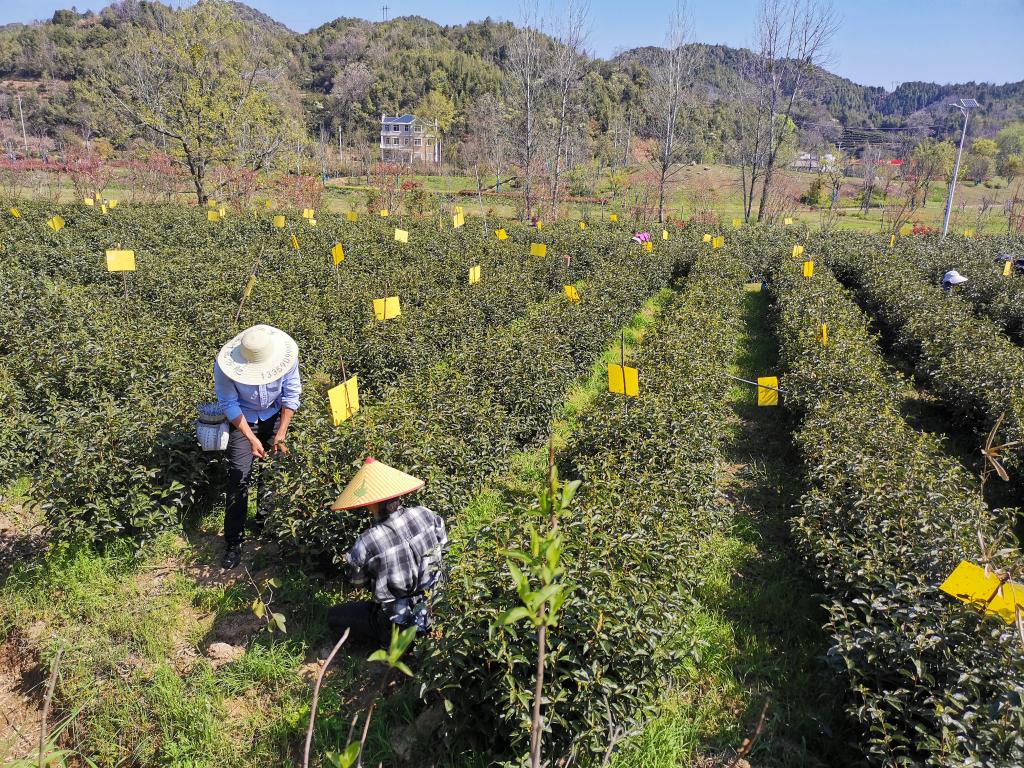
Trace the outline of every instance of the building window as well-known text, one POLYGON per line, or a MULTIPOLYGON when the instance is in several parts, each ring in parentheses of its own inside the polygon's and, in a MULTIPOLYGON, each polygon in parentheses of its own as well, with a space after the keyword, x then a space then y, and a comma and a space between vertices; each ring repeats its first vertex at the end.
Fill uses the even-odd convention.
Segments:
POLYGON ((409 125, 405 125, 404 127, 404 131, 407 132, 410 130, 409 125))
POLYGON ((414 139, 414 142, 415 146, 421 146, 422 144, 422 139, 418 137, 414 139))

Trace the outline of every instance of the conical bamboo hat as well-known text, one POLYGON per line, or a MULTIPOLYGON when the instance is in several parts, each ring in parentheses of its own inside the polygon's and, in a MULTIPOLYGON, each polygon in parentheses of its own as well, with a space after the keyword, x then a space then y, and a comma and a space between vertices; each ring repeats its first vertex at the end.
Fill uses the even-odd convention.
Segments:
POLYGON ((363 465, 338 497, 332 506, 332 510, 348 510, 394 499, 421 489, 425 483, 421 480, 391 467, 371 457, 366 459, 363 465))

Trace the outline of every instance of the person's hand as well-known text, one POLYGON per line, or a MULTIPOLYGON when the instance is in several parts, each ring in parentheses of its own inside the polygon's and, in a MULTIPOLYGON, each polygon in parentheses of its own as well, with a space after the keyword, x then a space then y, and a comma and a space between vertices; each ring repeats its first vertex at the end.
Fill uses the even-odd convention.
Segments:
POLYGON ((266 456, 266 452, 260 440, 254 437, 250 441, 254 457, 261 459, 266 456))
POLYGON ((274 455, 279 455, 283 456, 288 454, 288 449, 285 440, 285 434, 279 434, 274 437, 271 450, 274 455))

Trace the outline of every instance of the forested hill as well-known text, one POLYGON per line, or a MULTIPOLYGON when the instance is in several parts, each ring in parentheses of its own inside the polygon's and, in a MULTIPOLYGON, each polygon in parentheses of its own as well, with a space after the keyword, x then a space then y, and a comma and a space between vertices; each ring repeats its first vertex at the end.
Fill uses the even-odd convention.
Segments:
MULTIPOLYGON (((340 130, 350 138, 371 136, 380 114, 416 109, 431 92, 443 95, 452 109, 449 133, 457 136, 465 127, 465 115, 478 96, 501 91, 508 44, 516 29, 512 23, 488 20, 447 27, 416 16, 375 23, 357 19, 339 19, 299 35, 262 13, 236 2, 238 16, 267 32, 290 54, 285 76, 303 93, 306 121, 313 135, 322 128, 333 136, 340 130)), ((14 118, 12 95, 20 92, 30 132, 55 137, 66 130, 104 135, 109 131, 102 116, 89 106, 88 74, 105 66, 130 25, 157 27, 169 8, 151 0, 121 0, 97 14, 60 10, 48 21, 30 25, 13 24, 0 28, 0 121, 14 118)), ((954 85, 914 82, 902 84, 893 91, 861 85, 819 69, 808 98, 797 116, 800 127, 833 140, 839 126, 885 128, 912 124, 939 136, 951 136, 957 131, 957 116, 944 105, 959 95, 976 98, 983 106, 971 128, 975 135, 993 135, 1006 121, 1024 119, 1024 82, 1000 85, 970 83, 954 85)), ((614 131, 621 124, 642 135, 646 121, 644 96, 648 64, 656 48, 637 48, 607 60, 592 60, 584 76, 585 116, 596 134, 614 131)), ((698 150, 707 157, 721 153, 732 116, 730 93, 734 93, 753 54, 744 49, 698 44, 694 46, 695 115, 702 123, 703 146, 698 150)))

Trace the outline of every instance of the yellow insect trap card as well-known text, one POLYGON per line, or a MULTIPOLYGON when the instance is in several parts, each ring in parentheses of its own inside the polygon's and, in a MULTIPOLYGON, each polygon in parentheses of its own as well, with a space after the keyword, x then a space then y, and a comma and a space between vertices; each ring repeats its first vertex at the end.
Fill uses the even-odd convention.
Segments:
POLYGON ((245 301, 249 299, 255 287, 257 280, 256 275, 251 275, 248 279, 246 284, 243 290, 243 298, 245 301))
POLYGON ((468 275, 468 284, 473 285, 479 283, 481 280, 481 265, 476 265, 469 268, 468 275))
POLYGON ((713 249, 719 249, 724 247, 725 241, 724 235, 720 235, 712 240, 713 249))
POLYGON ((132 250, 109 249, 105 251, 106 259, 106 264, 108 272, 119 272, 136 271, 136 261, 134 251, 132 250))
POLYGON ((392 296, 379 299, 373 299, 373 306, 375 317, 377 321, 386 321, 396 318, 401 315, 400 301, 398 296, 392 296))
POLYGON ((786 217, 785 219, 784 217, 784 226, 788 226, 792 225, 793 221, 794 220, 790 217, 786 217))
POLYGON ((618 220, 618 214, 610 214, 609 219, 610 222, 617 222, 618 220))
POLYGON ((464 215, 461 213, 456 213, 453 217, 453 228, 457 229, 465 225, 464 215))
POLYGON ((296 235, 293 233, 290 239, 292 248, 296 251, 300 251, 300 245, 296 235))
POLYGON ((814 261, 805 261, 803 265, 803 276, 806 278, 811 278, 814 273, 814 261))
POLYGON ((792 252, 792 257, 797 258, 804 254, 805 248, 803 245, 794 245, 792 252))
POLYGON ((221 213, 217 210, 208 210, 207 217, 209 222, 219 222, 221 219, 221 213))
POLYGON ((585 230, 587 227, 586 222, 582 221, 580 221, 578 226, 581 231, 585 230))
POLYGON ((302 214, 302 218, 309 220, 315 218, 315 214, 314 209, 310 208, 304 208, 302 214))
POLYGON ((664 229, 662 231, 662 240, 667 241, 669 240, 669 234, 668 230, 664 229))
POLYGON ((827 348, 829 338, 828 325, 823 323, 821 327, 821 333, 822 345, 827 348))
POLYGON ((940 585, 940 589, 955 598, 983 609, 987 612, 997 615, 1007 623, 1013 623, 1016 619, 1017 606, 1024 608, 1024 585, 1008 581, 1004 582, 994 573, 987 573, 983 567, 962 560, 947 579, 940 585))
POLYGON ((17 207, 13 207, 8 210, 13 218, 21 218, 21 212, 17 207))
POLYGON ((744 288, 745 292, 758 293, 762 291, 762 282, 749 282, 744 284, 744 288))
POLYGON ((778 383, 778 378, 774 376, 769 377, 758 377, 757 382, 758 386, 757 393, 757 404, 759 407, 772 406, 778 406, 779 402, 778 383))
POLYGON ((353 211, 347 211, 346 214, 346 219, 350 222, 356 222, 358 219, 358 213, 353 211))
POLYGON ((543 222, 539 219, 536 223, 536 227, 537 231, 542 231, 543 229, 543 222))
POLYGON ((340 264, 345 258, 344 249, 341 243, 337 243, 332 247, 331 252, 333 263, 336 265, 340 264))
POLYGON ((396 228, 394 232, 394 240, 398 242, 404 243, 408 243, 409 239, 409 231, 396 228))
POLYGON ((495 231, 496 238, 500 241, 505 241, 508 237, 506 230, 503 228, 495 231))
POLYGON ((734 229, 739 229, 742 225, 742 219, 738 218, 733 218, 732 221, 732 225, 734 229))
POLYGON ((95 203, 94 199, 90 197, 87 197, 83 199, 83 204, 88 207, 94 207, 95 203))
POLYGON ((389 216, 389 210, 387 209, 384 209, 380 210, 379 214, 381 218, 385 218, 389 216))
POLYGON ((542 257, 546 256, 547 249, 547 245, 542 243, 531 243, 530 250, 530 255, 537 257, 542 257))
POLYGON ((638 369, 618 364, 608 364, 608 390, 610 393, 621 394, 631 397, 639 397, 638 369))
POLYGON ((1013 263, 1010 261, 1005 261, 1003 269, 1003 273, 1002 273, 1004 277, 1010 277, 1012 273, 1012 269, 1013 263))
POLYGON ((564 292, 569 302, 577 304, 581 302, 580 296, 576 287, 572 285, 564 285, 564 292))
POLYGON ((711 243, 713 239, 711 235, 712 234, 704 234, 702 238, 703 242, 706 243, 711 243))
POLYGON ((328 390, 329 408, 333 426, 339 426, 357 412, 360 408, 357 376, 353 376, 346 381, 328 390))
POLYGON ((284 228, 286 223, 284 215, 274 215, 272 222, 274 227, 280 229, 284 228))
POLYGON ((63 218, 59 215, 55 215, 45 223, 49 228, 55 232, 59 231, 65 226, 65 222, 63 218))

